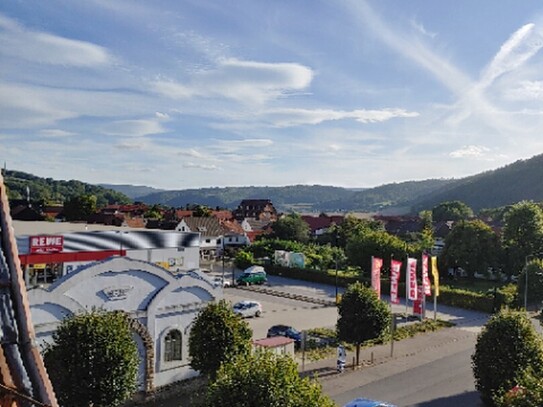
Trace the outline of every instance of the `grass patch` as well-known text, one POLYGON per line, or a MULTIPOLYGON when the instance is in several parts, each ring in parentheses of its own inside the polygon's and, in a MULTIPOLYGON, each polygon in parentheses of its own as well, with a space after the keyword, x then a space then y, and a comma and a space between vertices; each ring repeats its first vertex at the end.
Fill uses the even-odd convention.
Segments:
MULTIPOLYGON (((315 328, 307 331, 307 339, 305 356, 308 361, 316 361, 329 358, 335 356, 339 342, 335 330, 327 328, 315 328)), ((439 320, 432 320, 428 319, 421 322, 416 322, 409 325, 397 327, 394 333, 394 341, 398 341, 412 337, 422 333, 433 332, 443 328, 451 327, 456 325, 450 322, 439 320)), ((369 347, 390 342, 391 338, 391 331, 386 331, 382 337, 365 342, 361 347, 369 347)), ((349 351, 355 351, 355 346, 351 344, 345 344, 345 348, 349 351)), ((297 351, 298 356, 301 356, 301 351, 297 351)))

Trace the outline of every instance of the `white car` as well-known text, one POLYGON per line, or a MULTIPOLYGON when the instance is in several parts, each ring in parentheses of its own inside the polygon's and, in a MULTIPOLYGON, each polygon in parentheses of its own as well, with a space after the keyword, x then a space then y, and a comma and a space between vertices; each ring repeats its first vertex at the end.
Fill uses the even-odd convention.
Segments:
POLYGON ((230 287, 231 285, 231 284, 228 280, 224 279, 224 280, 220 277, 216 277, 213 280, 213 284, 214 282, 215 286, 221 286, 224 288, 230 287))
POLYGON ((241 301, 233 305, 233 309, 234 313, 239 314, 242 318, 251 317, 259 317, 262 312, 262 307, 260 303, 255 301, 249 301, 241 301))

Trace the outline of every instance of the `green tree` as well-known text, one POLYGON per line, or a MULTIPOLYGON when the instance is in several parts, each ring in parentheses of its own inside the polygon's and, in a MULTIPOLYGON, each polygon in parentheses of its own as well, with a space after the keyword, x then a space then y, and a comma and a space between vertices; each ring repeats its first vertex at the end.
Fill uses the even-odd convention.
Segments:
POLYGON ((64 212, 65 216, 68 221, 76 221, 87 220, 90 216, 96 212, 97 208, 97 199, 95 195, 85 194, 76 196, 64 203, 64 212))
POLYGON ((338 308, 339 318, 337 324, 338 339, 356 345, 356 364, 359 364, 360 347, 364 342, 381 337, 388 329, 390 325, 392 316, 390 311, 387 305, 377 297, 377 293, 371 288, 361 285, 358 281, 348 287, 341 299, 338 308))
POLYGON ((500 246, 498 236, 490 227, 480 220, 474 220, 472 221, 461 221, 456 223, 451 231, 445 239, 445 246, 442 254, 442 258, 449 267, 460 267, 466 271, 472 279, 476 272, 487 274, 489 267, 499 269, 499 260, 500 246))
POLYGON ((137 346, 133 339, 126 314, 119 312, 109 312, 94 310, 87 313, 70 316, 64 319, 53 335, 54 342, 46 347, 44 353, 44 361, 60 404, 65 407, 79 407, 84 406, 103 407, 118 406, 129 397, 136 389, 139 358, 137 346))
POLYGON ((245 355, 250 353, 252 345, 252 332, 248 324, 235 314, 227 301, 223 300, 216 303, 209 303, 198 315, 193 323, 189 338, 189 354, 191 358, 190 367, 210 377, 214 377, 220 366, 224 362, 237 355, 245 355))
POLYGON ((325 234, 328 238, 324 240, 331 243, 334 246, 345 248, 350 240, 354 237, 368 230, 379 231, 384 231, 385 229, 383 223, 377 220, 360 219, 349 213, 344 219, 342 223, 338 225, 333 225, 325 234))
POLYGON ((304 243, 309 241, 310 232, 308 224, 297 214, 293 213, 285 216, 273 223, 271 227, 275 238, 286 240, 290 240, 304 243))
POLYGON ((236 252, 234 260, 234 264, 239 268, 241 269, 245 269, 249 267, 254 264, 255 264, 255 259, 252 253, 248 251, 241 249, 236 252))
POLYGON ((212 211, 206 206, 202 205, 198 205, 194 208, 193 212, 193 216, 196 217, 210 217, 212 213, 212 211))
POLYGON ((513 382, 515 384, 507 384, 501 388, 493 398, 494 404, 499 407, 526 407, 543 406, 543 377, 535 375, 532 369, 528 368, 520 373, 513 382))
POLYGON ((473 217, 473 210, 468 206, 464 203, 460 201, 447 201, 439 204, 432 209, 432 217, 434 222, 447 221, 453 221, 466 220, 473 217))
POLYGON ((536 331, 530 320, 524 312, 515 312, 507 310, 503 310, 493 315, 478 336, 474 354, 472 356, 472 366, 475 379, 475 385, 485 403, 492 406, 494 394, 504 388, 510 388, 514 386, 514 381, 522 371, 530 368, 540 377, 543 373, 543 340, 536 331))
POLYGON ((543 252, 543 211, 540 206, 532 202, 522 201, 512 206, 505 216, 505 224, 503 229, 502 242, 505 258, 506 272, 511 275, 518 275, 524 266, 525 260, 527 256, 543 252))
POLYGON ((356 235, 350 238, 345 251, 347 257, 350 265, 358 266, 367 271, 371 269, 371 257, 373 256, 388 259, 392 257, 400 258, 410 250, 407 244, 399 238, 384 231, 378 230, 367 229, 356 235))
POLYGON ((264 351, 258 351, 252 354, 241 355, 222 365, 217 374, 216 380, 209 386, 207 395, 206 406, 255 407, 269 407, 273 406, 290 407, 334 407, 335 403, 323 394, 319 383, 308 378, 301 378, 298 372, 298 367, 291 357, 284 355, 280 356, 264 351))
POLYGON ((155 219, 162 220, 163 218, 163 212, 161 207, 157 204, 156 204, 151 207, 144 213, 144 217, 147 219, 155 219))

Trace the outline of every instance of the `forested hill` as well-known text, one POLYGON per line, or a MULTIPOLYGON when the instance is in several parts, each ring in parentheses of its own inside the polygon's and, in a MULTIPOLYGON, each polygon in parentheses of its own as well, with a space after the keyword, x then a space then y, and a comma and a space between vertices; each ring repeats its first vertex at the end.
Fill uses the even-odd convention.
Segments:
POLYGON ((417 199, 412 202, 413 210, 417 210, 431 208, 442 202, 454 200, 462 201, 476 211, 485 208, 494 208, 516 203, 523 200, 543 201, 543 155, 538 155, 526 160, 520 160, 504 167, 472 176, 460 179, 417 199))
POLYGON ((111 189, 117 191, 123 194, 132 199, 136 199, 136 198, 154 193, 157 193, 165 191, 164 189, 159 189, 147 186, 134 185, 126 184, 99 184, 102 188, 111 189))
POLYGON ((373 212, 392 207, 407 206, 413 199, 443 186, 451 182, 446 180, 427 180, 425 181, 414 181, 395 184, 390 184, 374 188, 359 190, 349 189, 338 187, 314 185, 297 185, 281 187, 231 187, 194 189, 175 191, 167 191, 136 198, 149 204, 160 203, 170 206, 181 207, 196 203, 214 207, 236 208, 242 199, 270 199, 279 211, 311 211, 315 212, 326 211, 356 211, 373 212))
POLYGON ((9 199, 27 199, 27 187, 32 201, 39 201, 43 200, 47 203, 61 203, 79 195, 89 194, 96 195, 98 206, 103 206, 109 203, 128 203, 132 201, 125 195, 113 190, 75 180, 64 181, 64 180, 59 181, 48 178, 42 178, 23 172, 10 170, 6 170, 3 174, 5 184, 7 188, 9 199))
POLYGON ((408 211, 416 213, 423 209, 430 209, 440 203, 455 200, 462 201, 476 211, 485 208, 495 208, 515 203, 524 200, 543 201, 543 155, 539 155, 527 160, 521 160, 501 168, 465 178, 454 180, 433 179, 389 184, 361 190, 319 185, 296 185, 280 187, 221 187, 156 192, 140 196, 133 196, 138 191, 146 192, 155 188, 126 185, 108 185, 109 189, 76 181, 56 181, 49 178, 43 178, 17 171, 7 171, 4 178, 11 199, 26 198, 26 189, 28 185, 32 200, 63 201, 80 194, 93 194, 97 196, 99 204, 118 202, 123 203, 131 202, 128 196, 117 191, 127 191, 134 200, 152 204, 160 204, 171 207, 183 207, 194 204, 233 209, 244 199, 270 199, 279 211, 283 212, 296 211, 300 212, 311 211, 315 212, 350 211, 377 212, 401 207, 408 211))
POLYGON ((137 198, 137 200, 150 204, 161 203, 169 206, 182 207, 192 204, 201 204, 213 207, 218 206, 233 209, 237 207, 242 199, 270 199, 276 208, 283 211, 294 210, 318 210, 321 203, 335 200, 348 201, 357 191, 339 187, 314 185, 294 185, 281 187, 258 187, 254 186, 244 187, 232 187, 192 189, 156 193, 137 198))

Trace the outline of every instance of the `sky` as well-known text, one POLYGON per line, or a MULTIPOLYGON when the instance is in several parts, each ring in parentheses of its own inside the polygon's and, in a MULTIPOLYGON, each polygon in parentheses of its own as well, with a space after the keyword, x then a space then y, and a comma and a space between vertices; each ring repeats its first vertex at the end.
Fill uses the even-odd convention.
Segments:
POLYGON ((10 169, 59 180, 74 179, 90 183, 130 184, 169 189, 240 186, 330 185, 357 188, 432 178, 460 178, 496 168, 543 153, 543 3, 539 0, 367 0, 233 0, 7 0, 0 2, 0 163, 10 169))

